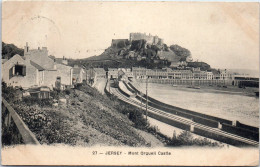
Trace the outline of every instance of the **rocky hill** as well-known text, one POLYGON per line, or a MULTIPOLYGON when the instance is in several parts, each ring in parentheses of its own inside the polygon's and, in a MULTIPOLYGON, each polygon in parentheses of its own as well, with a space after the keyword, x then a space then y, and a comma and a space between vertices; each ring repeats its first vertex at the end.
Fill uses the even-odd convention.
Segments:
POLYGON ((128 41, 124 39, 109 47, 100 55, 91 57, 84 59, 74 61, 74 60, 70 61, 71 65, 77 64, 79 65, 83 65, 87 67, 100 67, 107 68, 112 67, 116 68, 123 67, 128 67, 137 66, 151 68, 162 68, 171 66, 171 64, 181 62, 181 61, 186 62, 187 58, 191 58, 191 54, 189 50, 177 45, 168 46, 164 43, 160 44, 153 44, 147 43, 147 41, 143 39, 139 40, 128 41))
POLYGON ((169 48, 166 44, 156 45, 149 44, 144 40, 135 40, 126 44, 120 44, 120 41, 117 46, 112 46, 107 48, 100 56, 96 56, 88 58, 87 60, 94 60, 111 59, 115 58, 116 59, 130 59, 138 61, 141 61, 142 59, 151 60, 160 60, 175 61, 186 60, 187 57, 191 56, 191 54, 189 50, 177 45, 171 45, 169 48))

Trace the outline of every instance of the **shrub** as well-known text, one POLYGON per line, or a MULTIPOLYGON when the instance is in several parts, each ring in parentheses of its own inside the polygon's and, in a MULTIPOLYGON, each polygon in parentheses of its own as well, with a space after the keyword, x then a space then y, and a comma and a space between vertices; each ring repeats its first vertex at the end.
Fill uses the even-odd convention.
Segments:
POLYGON ((51 107, 53 102, 53 100, 51 99, 41 99, 33 97, 24 97, 23 100, 23 102, 29 106, 31 105, 38 104, 40 106, 47 106, 51 107))
MULTIPOLYGON (((128 118, 133 122, 135 127, 139 129, 145 129, 147 127, 147 123, 144 117, 143 118, 142 110, 141 112, 139 108, 138 108, 123 102, 117 100, 117 103, 113 104, 115 105, 115 109, 121 113, 125 115, 128 115, 128 118)), ((115 98, 113 99, 115 100, 117 99, 115 98)), ((113 98, 113 96, 111 97, 113 98)))
POLYGON ((54 90, 50 92, 50 96, 54 99, 58 100, 59 98, 60 90, 54 89, 54 90))
POLYGON ((69 95, 71 94, 71 89, 66 89, 65 92, 68 96, 69 95))
POLYGON ((7 87, 7 84, 4 82, 2 82, 2 96, 8 101, 13 101, 15 96, 15 89, 12 87, 7 87))
POLYGON ((218 142, 214 142, 209 140, 210 139, 205 138, 201 139, 202 138, 193 138, 192 133, 191 133, 187 131, 183 131, 182 133, 177 136, 175 132, 174 133, 172 138, 167 142, 167 146, 199 146, 213 146, 211 147, 221 146, 218 142))

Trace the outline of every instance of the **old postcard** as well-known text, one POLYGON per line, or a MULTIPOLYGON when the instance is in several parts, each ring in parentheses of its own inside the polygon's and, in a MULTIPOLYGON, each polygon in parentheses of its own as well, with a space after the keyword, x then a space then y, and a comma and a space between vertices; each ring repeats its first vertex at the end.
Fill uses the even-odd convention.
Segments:
POLYGON ((2 6, 2 60, 1 65, 2 93, 1 146, 2 165, 149 165, 230 166, 239 165, 254 166, 259 165, 259 3, 233 2, 164 2, 157 1, 149 2, 122 1, 118 2, 86 1, 3 1, 2 6))

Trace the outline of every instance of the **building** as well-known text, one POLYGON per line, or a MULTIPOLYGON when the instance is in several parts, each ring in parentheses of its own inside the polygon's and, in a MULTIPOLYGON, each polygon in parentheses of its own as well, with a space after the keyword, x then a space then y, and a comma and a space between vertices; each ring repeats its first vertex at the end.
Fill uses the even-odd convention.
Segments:
POLYGON ((207 80, 212 80, 214 77, 213 73, 210 71, 205 72, 207 73, 207 80))
POLYGON ((95 73, 93 68, 89 68, 91 69, 87 69, 86 72, 86 80, 87 84, 88 84, 92 85, 95 81, 95 73))
POLYGON ((54 62, 59 63, 57 64, 61 64, 68 65, 68 61, 67 58, 63 57, 64 58, 55 58, 54 56, 54 62))
POLYGON ((28 44, 26 44, 24 52, 24 56, 16 55, 6 61, 2 65, 2 77, 3 81, 7 83, 7 85, 12 86, 19 86, 25 88, 44 86, 51 88, 55 87, 57 80, 63 88, 67 85, 72 85, 72 67, 62 64, 56 63, 53 59, 48 56, 48 51, 46 47, 35 49, 30 50, 28 44))
POLYGON ((3 64, 9 59, 2 59, 1 62, 2 60, 2 64, 3 64))
POLYGON ((200 75, 199 79, 204 80, 206 80, 208 76, 207 71, 200 71, 200 75))
POLYGON ((132 79, 134 76, 132 70, 130 68, 126 68, 125 71, 125 73, 128 79, 132 79))
POLYGON ((72 80, 74 84, 77 83, 82 83, 85 79, 86 81, 86 74, 85 70, 77 65, 74 65, 73 70, 73 75, 72 80))
POLYGON ((21 56, 17 54, 11 58, 4 63, 2 65, 2 81, 7 82, 5 83, 9 86, 16 86, 26 88, 42 85, 43 84, 44 76, 44 68, 32 61, 21 56))
POLYGON ((130 68, 118 68, 118 77, 122 77, 123 74, 125 78, 128 79, 132 79, 134 77, 133 74, 133 73, 130 68))
POLYGON ((24 48, 24 58, 32 61, 36 63, 42 67, 47 70, 52 70, 54 69, 54 65, 55 63, 53 59, 48 56, 48 52, 47 47, 41 47, 43 48, 38 47, 38 49, 29 49, 28 43, 26 43, 26 46, 24 48))
POLYGON ((146 77, 147 71, 146 73, 147 69, 146 68, 140 67, 132 67, 132 71, 133 75, 136 79, 145 79, 146 77))
POLYGON ((121 43, 125 46, 127 46, 129 43, 128 39, 112 39, 111 46, 112 47, 117 47, 121 48, 122 47, 118 44, 121 43))
POLYGON ((220 75, 219 76, 220 78, 218 79, 223 80, 231 80, 232 78, 232 74, 230 73, 225 69, 226 70, 220 70, 220 75))
POLYGON ((148 68, 146 73, 148 74, 146 74, 148 78, 165 79, 168 78, 168 72, 164 70, 158 69, 152 70, 148 70, 148 68))
POLYGON ((97 79, 105 79, 106 77, 106 71, 102 68, 93 68, 94 72, 95 75, 97 79))
POLYGON ((108 78, 111 79, 117 79, 118 77, 118 69, 116 68, 108 68, 108 78))
POLYGON ((95 81, 96 83, 98 79, 106 79, 106 71, 102 68, 91 68, 87 70, 85 70, 86 73, 85 77, 86 75, 86 82, 91 85, 95 83, 95 81))
POLYGON ((146 40, 147 42, 147 44, 155 45, 159 44, 157 45, 162 45, 163 43, 163 39, 162 39, 157 36, 152 36, 151 34, 147 35, 145 34, 147 33, 130 33, 129 40, 130 42, 134 40, 146 40))

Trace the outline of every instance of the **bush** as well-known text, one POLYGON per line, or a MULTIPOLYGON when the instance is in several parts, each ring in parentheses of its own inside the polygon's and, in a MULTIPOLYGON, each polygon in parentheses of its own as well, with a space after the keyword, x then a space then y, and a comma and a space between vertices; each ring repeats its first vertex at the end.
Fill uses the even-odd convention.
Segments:
POLYGON ((134 123, 134 127, 140 129, 145 129, 147 127, 147 123, 144 117, 143 118, 142 110, 141 112, 139 108, 138 108, 123 102, 119 101, 115 105, 116 110, 120 112, 125 115, 128 115, 128 118, 134 123))
POLYGON ((59 99, 59 95, 61 92, 61 91, 57 89, 52 89, 54 90, 50 92, 50 96, 54 99, 58 100, 59 99))
POLYGON ((217 142, 213 142, 206 138, 200 139, 201 138, 196 138, 194 139, 191 132, 185 131, 182 132, 182 133, 177 136, 175 132, 174 133, 172 139, 168 140, 167 145, 168 146, 212 146, 210 147, 222 146, 217 142))
POLYGON ((15 55, 16 54, 20 54, 18 55, 23 56, 24 54, 24 50, 15 46, 14 44, 7 44, 3 42, 2 43, 2 58, 9 59, 15 55))
POLYGON ((187 57, 191 55, 191 52, 189 50, 178 45, 171 45, 170 48, 177 56, 183 57, 187 57))
POLYGON ((51 99, 41 99, 33 97, 24 97, 23 100, 23 102, 29 106, 31 105, 38 104, 38 105, 44 107, 42 106, 47 106, 51 107, 53 103, 53 100, 51 99))
POLYGON ((169 50, 167 45, 165 44, 163 44, 164 51, 167 51, 168 53, 169 50))
POLYGON ((71 94, 71 89, 66 89, 65 92, 68 96, 69 95, 71 94))
POLYGON ((12 87, 7 87, 7 84, 4 82, 2 82, 2 96, 8 101, 13 101, 13 100, 15 96, 15 89, 12 87))

